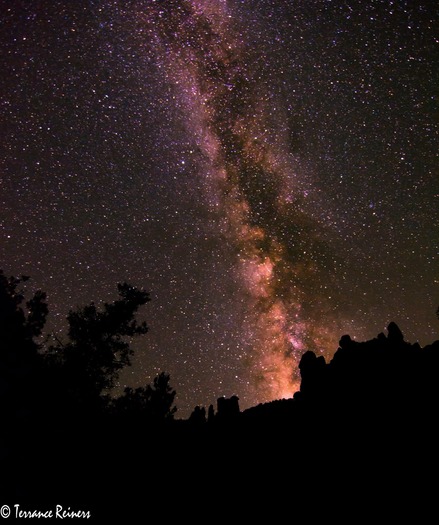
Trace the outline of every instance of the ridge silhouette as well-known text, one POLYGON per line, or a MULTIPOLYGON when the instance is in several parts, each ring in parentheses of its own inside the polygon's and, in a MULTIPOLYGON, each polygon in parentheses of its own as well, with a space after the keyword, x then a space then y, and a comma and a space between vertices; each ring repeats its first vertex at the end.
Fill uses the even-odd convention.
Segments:
POLYGON ((209 510, 228 518, 232 500, 247 519, 252 513, 260 518, 265 509, 271 518, 289 508, 289 500, 295 500, 292 511, 314 517, 316 500, 327 510, 348 518, 346 502, 362 509, 387 508, 389 520, 404 497, 404 509, 419 521, 437 485, 426 483, 426 473, 433 473, 437 465, 438 436, 436 422, 439 405, 439 340, 423 347, 406 342, 400 328, 393 322, 373 340, 358 342, 344 334, 330 362, 310 351, 304 352, 299 364, 301 386, 292 399, 279 399, 240 411, 238 395, 217 398, 216 407, 196 406, 188 419, 176 419, 175 391, 170 385, 170 375, 162 371, 151 384, 137 389, 127 388, 117 399, 109 395, 120 371, 132 358, 131 338, 147 334, 147 324, 136 320, 139 307, 149 302, 149 293, 125 283, 118 286, 119 298, 99 309, 93 303, 68 314, 68 340, 51 343, 42 334, 48 312, 45 293, 37 290, 27 302, 22 288, 30 279, 7 277, 0 270, 0 413, 1 417, 0 456, 1 466, 0 503, 47 506, 57 504, 88 509, 100 520, 117 518, 131 524, 141 515, 165 512, 156 502, 166 494, 173 502, 166 515, 177 520, 197 510, 193 498, 206 502, 209 510), (420 507, 415 495, 420 492, 424 502, 420 507), (323 493, 316 491, 316 486, 324 487, 323 493))

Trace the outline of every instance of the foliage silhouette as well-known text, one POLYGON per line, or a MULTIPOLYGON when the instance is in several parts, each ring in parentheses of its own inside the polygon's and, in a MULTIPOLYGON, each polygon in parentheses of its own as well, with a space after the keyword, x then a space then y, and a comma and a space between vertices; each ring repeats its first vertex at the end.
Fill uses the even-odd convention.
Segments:
POLYGON ((169 385, 170 375, 164 372, 162 372, 153 379, 153 386, 149 385, 134 389, 130 387, 126 387, 123 395, 113 401, 112 404, 113 413, 117 415, 126 415, 139 417, 154 423, 159 423, 172 420, 177 409, 173 404, 177 392, 169 385))
POLYGON ((0 269, 0 405, 2 413, 16 418, 18 413, 28 409, 32 398, 35 383, 38 379, 37 372, 41 367, 42 361, 39 351, 42 347, 42 343, 38 339, 42 334, 48 313, 45 293, 37 290, 30 299, 25 302, 25 293, 21 286, 28 281, 30 277, 24 276, 7 278, 0 269))
MULTIPOLYGON (((114 387, 121 369, 130 364, 130 359, 133 354, 129 339, 146 333, 148 329, 146 322, 138 323, 134 317, 139 308, 150 300, 147 292, 124 283, 117 286, 120 298, 111 303, 105 303, 102 310, 98 310, 94 302, 75 311, 70 311, 67 318, 69 327, 67 344, 59 341, 49 349, 48 357, 54 370, 61 377, 66 402, 81 409, 93 410, 104 406, 106 401, 105 395, 114 387)), ((62 386, 58 383, 58 388, 62 386)))
MULTIPOLYGON (((217 398, 217 408, 197 406, 187 420, 175 418, 176 391, 170 386, 170 375, 162 371, 149 386, 134 389, 129 387, 115 400, 109 396, 123 367, 130 364, 133 353, 130 340, 149 331, 145 322, 136 322, 137 310, 149 301, 149 294, 125 283, 118 286, 119 299, 98 309, 94 303, 69 313, 67 342, 58 341, 48 347, 42 336, 48 311, 45 294, 39 291, 26 301, 22 287, 28 278, 8 278, 0 271, 0 414, 15 424, 5 427, 0 440, 0 458, 7 457, 3 463, 0 493, 14 501, 43 501, 49 493, 52 502, 67 499, 70 506, 77 502, 96 505, 101 516, 135 521, 134 512, 144 511, 145 493, 150 504, 172 486, 177 488, 180 512, 195 495, 210 502, 215 493, 225 511, 227 499, 235 500, 237 486, 263 496, 248 507, 258 512, 262 503, 271 501, 270 510, 294 497, 295 511, 303 503, 318 480, 329 494, 336 475, 338 482, 331 501, 320 507, 342 509, 345 502, 358 500, 361 508, 371 503, 360 499, 359 482, 372 478, 375 498, 381 489, 388 499, 388 486, 398 487, 400 496, 411 479, 422 480, 421 465, 431 465, 438 439, 434 417, 439 406, 439 340, 423 347, 408 343, 396 323, 389 323, 387 333, 361 343, 344 334, 330 362, 310 350, 303 353, 300 363, 301 385, 293 398, 275 400, 241 411, 238 396, 217 398), (109 506, 109 479, 118 481, 115 498, 109 506), (57 473, 42 484, 40 472, 57 473), (138 482, 134 475, 148 471, 153 474, 138 482), (233 492, 223 487, 225 478, 233 484, 233 492), (285 473, 289 474, 285 492, 281 498, 285 473)), ((316 507, 313 496, 310 504, 304 503, 307 512, 316 507)))
POLYGON ((23 352, 28 355, 35 354, 41 345, 35 339, 42 334, 48 312, 48 308, 46 302, 46 294, 41 291, 35 292, 32 298, 25 303, 27 315, 23 309, 22 303, 25 299, 24 291, 18 288, 21 284, 28 281, 30 277, 22 276, 20 278, 10 277, 8 279, 0 269, 0 337, 3 359, 6 355, 10 358, 17 359, 21 357, 20 353, 23 352))

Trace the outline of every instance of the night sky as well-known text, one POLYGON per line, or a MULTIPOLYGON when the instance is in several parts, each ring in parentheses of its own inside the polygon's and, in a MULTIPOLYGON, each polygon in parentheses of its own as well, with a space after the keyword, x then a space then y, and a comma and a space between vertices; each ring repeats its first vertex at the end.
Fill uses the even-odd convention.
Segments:
POLYGON ((39 288, 47 292, 50 314, 46 328, 62 337, 69 309, 117 299, 117 282, 126 282, 149 291, 152 299, 140 312, 150 331, 136 343, 133 363, 120 376, 120 386, 144 386, 164 369, 177 393, 177 417, 187 417, 195 406, 214 404, 219 396, 239 395, 241 409, 295 393, 299 386, 298 361, 307 349, 331 358, 343 333, 359 340, 371 339, 395 320, 409 342, 425 345, 437 339, 439 209, 437 84, 439 28, 437 2, 422 0, 148 0, 0 1, 0 131, 0 266, 7 275, 30 275, 29 293, 39 288))

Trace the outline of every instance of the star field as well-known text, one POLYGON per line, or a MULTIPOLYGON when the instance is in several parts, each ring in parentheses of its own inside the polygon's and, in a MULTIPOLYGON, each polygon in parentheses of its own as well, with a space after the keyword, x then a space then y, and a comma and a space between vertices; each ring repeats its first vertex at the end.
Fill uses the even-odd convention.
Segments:
POLYGON ((152 300, 142 312, 150 332, 137 343, 133 364, 121 374, 120 387, 146 385, 161 370, 169 371, 177 396, 178 417, 187 417, 196 404, 209 405, 222 395, 239 395, 241 408, 295 393, 300 381, 297 366, 303 352, 309 349, 330 357, 344 333, 360 340, 376 336, 391 321, 397 322, 408 341, 428 344, 437 338, 438 274, 437 68, 438 14, 433 2, 322 0, 299 1, 271 0, 54 1, 39 3, 0 1, 1 78, 0 263, 6 274, 31 275, 30 287, 47 291, 50 315, 47 327, 62 336, 68 310, 87 303, 115 300, 117 282, 125 281, 150 291, 152 300))

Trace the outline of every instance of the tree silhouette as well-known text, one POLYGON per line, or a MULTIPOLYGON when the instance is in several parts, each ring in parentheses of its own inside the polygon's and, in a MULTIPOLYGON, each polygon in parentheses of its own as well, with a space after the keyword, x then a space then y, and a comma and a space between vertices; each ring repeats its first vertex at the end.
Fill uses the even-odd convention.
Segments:
POLYGON ((127 386, 124 390, 124 394, 112 402, 113 411, 119 415, 124 415, 133 416, 157 423, 172 420, 177 409, 173 404, 177 392, 169 385, 170 375, 162 372, 154 378, 153 386, 140 387, 135 389, 127 386))
MULTIPOLYGON (((296 468, 299 482, 294 493, 314 482, 316 473, 343 474, 353 488, 351 472, 358 471, 362 479, 375 475, 379 482, 379 463, 389 466, 389 453, 395 443, 395 466, 430 465, 437 448, 436 415, 439 404, 439 341, 423 347, 405 342, 403 333, 394 322, 389 323, 387 336, 382 333, 369 341, 357 342, 348 335, 341 336, 338 348, 329 362, 312 351, 305 351, 300 361, 301 386, 292 399, 275 400, 241 412, 237 395, 218 398, 216 413, 212 404, 207 409, 196 406, 187 424, 174 419, 176 391, 170 386, 170 375, 162 372, 154 378, 153 383, 140 388, 126 388, 122 396, 111 401, 107 394, 114 385, 122 368, 130 364, 132 338, 147 333, 147 323, 135 321, 138 309, 149 301, 149 294, 125 283, 118 286, 119 298, 99 308, 93 303, 68 313, 67 342, 58 341, 44 352, 44 344, 40 341, 48 312, 45 293, 37 290, 27 302, 23 289, 28 277, 6 277, 0 270, 0 414, 7 423, 0 439, 0 457, 9 456, 0 478, 0 493, 22 501, 27 494, 41 501, 48 495, 96 504, 97 491, 101 491, 98 502, 113 517, 113 506, 108 506, 108 479, 130 479, 132 462, 119 460, 123 456, 118 446, 129 436, 131 453, 138 473, 150 469, 155 474, 149 485, 122 483, 117 492, 119 501, 141 501, 146 489, 151 497, 160 497, 170 478, 191 497, 204 489, 211 491, 213 482, 225 477, 259 491, 260 476, 254 476, 252 468, 257 450, 258 470, 267 468, 264 478, 271 480, 296 468), (42 485, 39 473, 45 470, 58 473, 42 485), (198 486, 190 487, 187 472, 197 472, 198 486), (289 454, 281 443, 291 443, 298 454, 289 454), (321 453, 322 435, 329 454, 321 453), (29 440, 29 428, 37 430, 29 440), (401 464, 401 449, 405 454, 401 464)), ((280 501, 278 484, 274 484, 276 503, 280 501)), ((388 492, 388 483, 385 475, 384 493, 388 492)), ((416 475, 409 478, 418 480, 423 477, 416 475)))
POLYGON ((3 410, 8 410, 11 415, 19 410, 28 409, 33 392, 34 384, 37 380, 37 370, 41 367, 42 357, 38 352, 42 345, 37 339, 42 333, 48 312, 45 293, 41 291, 35 292, 32 298, 23 305, 26 297, 21 285, 29 280, 28 276, 14 277, 6 277, 0 269, 0 404, 3 410))
POLYGON ((169 385, 170 375, 162 371, 159 375, 154 378, 153 386, 149 387, 150 395, 149 414, 152 419, 159 421, 169 420, 173 418, 177 408, 173 405, 176 394, 176 391, 169 385))
POLYGON ((50 348, 50 355, 56 364, 63 381, 65 393, 73 404, 91 407, 102 402, 104 394, 113 387, 121 369, 130 364, 130 358, 133 354, 129 339, 147 332, 148 328, 145 322, 139 323, 135 320, 135 315, 139 308, 150 300, 147 292, 124 283, 118 285, 120 298, 112 303, 105 303, 103 308, 100 312, 94 303, 88 305, 75 311, 70 311, 67 318, 69 326, 68 334, 69 340, 66 344, 60 341, 50 348))
POLYGON ((14 357, 18 357, 17 350, 30 354, 35 354, 41 346, 34 339, 41 335, 45 323, 48 312, 48 308, 46 302, 46 294, 41 291, 37 291, 31 299, 26 302, 27 316, 23 309, 22 304, 25 298, 24 291, 17 288, 23 283, 30 279, 26 275, 19 278, 11 277, 7 278, 0 269, 0 336, 2 355, 14 353, 14 357))

